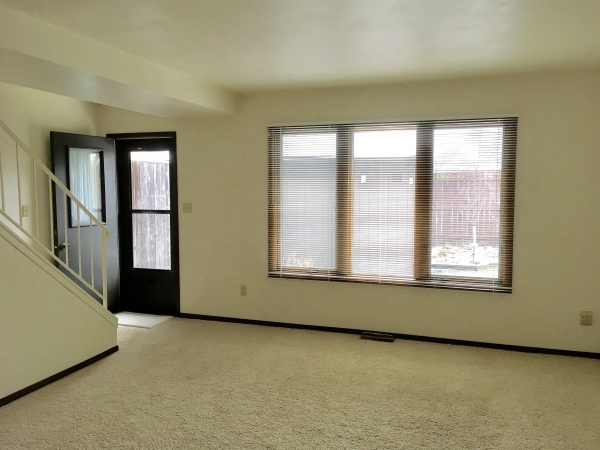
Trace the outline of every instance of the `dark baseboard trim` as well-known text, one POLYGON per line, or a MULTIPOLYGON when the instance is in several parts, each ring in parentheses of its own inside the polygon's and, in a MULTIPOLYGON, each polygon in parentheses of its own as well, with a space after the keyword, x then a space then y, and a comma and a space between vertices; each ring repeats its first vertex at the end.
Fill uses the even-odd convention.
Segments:
POLYGON ((69 368, 20 390, 3 398, 0 399, 0 407, 4 406, 41 388, 69 375, 86 367, 118 351, 118 346, 114 346, 114 347, 69 368))
MULTIPOLYGON (((385 332, 397 339, 418 341, 435 343, 494 349, 527 353, 533 353, 586 358, 595 359, 600 359, 600 353, 585 352, 568 350, 563 350, 501 344, 462 340, 403 334, 385 332)), ((382 333, 381 331, 375 330, 363 330, 348 328, 342 328, 297 324, 254 320, 233 318, 216 316, 181 313, 177 316, 182 318, 236 323, 267 326, 309 330, 350 334, 355 334, 359 335, 366 331, 371 332, 382 333)))

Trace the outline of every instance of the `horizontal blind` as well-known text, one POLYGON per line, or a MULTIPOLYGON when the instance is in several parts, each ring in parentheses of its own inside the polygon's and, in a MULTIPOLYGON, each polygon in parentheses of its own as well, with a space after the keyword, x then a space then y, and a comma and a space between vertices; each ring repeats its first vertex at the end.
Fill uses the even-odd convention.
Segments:
POLYGON ((269 276, 481 290, 510 292, 512 283, 512 248, 516 137, 517 118, 491 119, 269 127, 269 276))

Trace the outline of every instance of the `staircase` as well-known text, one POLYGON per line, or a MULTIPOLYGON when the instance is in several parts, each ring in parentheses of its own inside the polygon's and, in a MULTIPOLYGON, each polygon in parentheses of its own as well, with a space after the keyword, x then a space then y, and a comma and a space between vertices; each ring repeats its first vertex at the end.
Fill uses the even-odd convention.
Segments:
MULTIPOLYGON (((1 223, 19 237, 41 256, 48 258, 64 271, 69 274, 101 299, 105 308, 107 307, 107 271, 106 240, 110 237, 110 233, 104 226, 73 194, 23 143, 1 120, 0 125, 5 134, 0 150, 0 207, 1 223), (64 259, 57 255, 59 249, 55 245, 55 223, 52 204, 55 193, 57 198, 62 198, 65 205, 69 202, 75 204, 79 255, 75 270, 69 262, 69 252, 64 252, 64 259), (94 279, 94 255, 93 234, 101 233, 102 271, 102 285, 99 289, 94 279), (92 268, 87 280, 82 270, 82 254, 90 254, 90 264, 92 268), (81 223, 90 223, 94 226, 81 226, 81 223)), ((65 237, 67 233, 67 208, 62 208, 64 215, 65 237)), ((70 245, 67 236, 66 247, 70 245)))
MULTIPOLYGON (((117 318, 107 310, 107 265, 106 244, 111 235, 104 226, 72 193, 52 172, 4 123, 0 120, 0 406, 48 383, 72 370, 90 362, 117 349, 117 318), (78 248, 75 260, 69 261, 69 252, 60 252, 55 243, 56 234, 53 201, 61 198, 65 205, 69 202, 76 216, 77 242, 64 243, 78 248), (94 256, 94 238, 99 232, 101 245, 96 251, 101 253, 102 280, 94 279, 94 263, 98 264, 98 255, 94 256), (92 270, 84 271, 81 267, 91 265, 92 270), (90 257, 90 261, 82 260, 82 254, 90 257), (85 227, 80 223, 92 223, 85 227), (89 221, 80 219, 86 216, 89 221)), ((66 220, 67 208, 62 208, 65 213, 65 227, 70 223, 66 220)))

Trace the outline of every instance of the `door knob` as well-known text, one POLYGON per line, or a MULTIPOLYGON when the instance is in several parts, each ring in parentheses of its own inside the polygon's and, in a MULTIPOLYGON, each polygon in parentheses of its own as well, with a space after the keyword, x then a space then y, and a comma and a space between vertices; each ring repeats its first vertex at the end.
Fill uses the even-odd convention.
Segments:
POLYGON ((59 246, 59 250, 62 251, 63 251, 70 247, 70 244, 64 243, 63 243, 59 246))

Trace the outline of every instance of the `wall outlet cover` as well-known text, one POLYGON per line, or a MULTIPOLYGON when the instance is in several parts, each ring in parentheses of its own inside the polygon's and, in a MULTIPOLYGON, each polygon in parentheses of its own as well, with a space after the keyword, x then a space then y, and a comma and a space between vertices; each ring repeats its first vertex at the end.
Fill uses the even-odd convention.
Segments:
POLYGON ((581 311, 580 316, 580 325, 585 326, 591 326, 593 323, 593 312, 591 311, 581 311))

